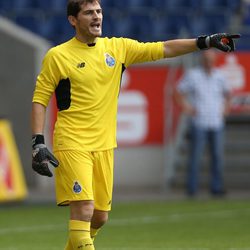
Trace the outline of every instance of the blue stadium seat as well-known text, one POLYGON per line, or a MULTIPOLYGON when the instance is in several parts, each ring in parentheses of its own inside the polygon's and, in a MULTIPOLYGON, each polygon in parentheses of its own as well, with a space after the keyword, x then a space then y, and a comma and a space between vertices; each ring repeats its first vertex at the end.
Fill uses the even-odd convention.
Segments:
POLYGON ((229 7, 230 9, 229 1, 236 1, 240 2, 237 0, 199 0, 201 1, 193 0, 187 0, 188 3, 191 8, 198 10, 198 9, 202 11, 207 11, 218 10, 227 10, 229 7))
POLYGON ((204 10, 210 10, 218 7, 222 7, 221 6, 223 3, 223 1, 219 0, 202 0, 200 1, 201 7, 204 10))
MULTIPOLYGON (((160 1, 164 3, 162 3, 162 8, 167 10, 168 11, 178 10, 180 9, 189 8, 189 4, 188 0, 169 0, 165 1, 160 1)), ((155 0, 151 0, 153 1, 155 0)), ((160 5, 159 7, 161 7, 160 5)))
POLYGON ((73 36, 75 32, 73 28, 68 21, 66 16, 63 12, 63 14, 58 13, 60 14, 51 16, 51 23, 53 23, 53 28, 52 32, 46 37, 50 40, 55 42, 54 43, 58 44, 65 41, 69 39, 73 36))
POLYGON ((34 7, 34 0, 14 0, 13 3, 13 9, 17 11, 21 10, 30 9, 34 7))
POLYGON ((51 10, 50 9, 50 1, 48 0, 34 0, 34 4, 36 8, 43 9, 51 10))
MULTIPOLYGON (((194 8, 197 9, 201 9, 201 8, 203 4, 203 0, 198 0, 200 1, 194 0, 151 0, 151 6, 156 8, 160 10, 160 9, 165 11, 171 11, 176 10, 174 11, 181 10, 193 10, 194 8)), ((222 1, 220 0, 219 0, 217 1, 222 1)))
POLYGON ((156 41, 161 40, 165 40, 170 37, 172 37, 171 38, 175 36, 175 35, 171 33, 173 32, 169 30, 169 24, 166 20, 166 19, 165 15, 157 15, 157 16, 153 18, 152 26, 152 30, 150 31, 152 36, 152 39, 156 41))
POLYGON ((245 11, 244 15, 242 19, 242 23, 245 27, 249 27, 250 25, 250 4, 248 4, 244 6, 245 10, 245 11))
POLYGON ((118 10, 124 10, 122 11, 137 7, 149 7, 150 5, 150 1, 152 0, 126 0, 128 1, 122 0, 114 0, 113 3, 113 7, 118 8, 118 10))
POLYGON ((14 4, 12 1, 8 0, 0 0, 0 10, 3 11, 9 10, 13 8, 14 4))
POLYGON ((187 30, 188 26, 188 21, 190 17, 189 18, 188 12, 184 12, 176 10, 177 11, 171 11, 167 12, 167 14, 166 21, 168 25, 168 32, 172 32, 170 33, 175 34, 177 35, 180 34, 180 33, 183 29, 187 30))
POLYGON ((134 24, 133 24, 131 19, 128 13, 126 12, 117 12, 113 17, 112 15, 114 27, 113 28, 113 34, 117 37, 133 37, 133 32, 134 24))
POLYGON ((50 38, 55 32, 55 28, 54 15, 44 15, 44 17, 40 19, 40 21, 39 26, 37 30, 38 34, 45 38, 49 40, 51 40, 51 38, 50 38))
POLYGON ((245 38, 243 39, 238 39, 236 43, 237 52, 238 50, 242 50, 249 51, 250 49, 250 32, 248 30, 245 30, 241 31, 242 38, 243 37, 245 38))
POLYGON ((37 28, 37 33, 41 36, 55 44, 58 44, 67 40, 74 36, 74 30, 69 23, 65 14, 63 14, 57 13, 59 14, 48 12, 44 17, 39 20, 39 25, 37 28))
POLYGON ((149 7, 150 5, 150 0, 127 0, 128 7, 132 8, 141 7, 149 7))
POLYGON ((103 8, 107 7, 111 8, 109 7, 113 7, 113 0, 102 0, 102 2, 101 3, 103 8))
MULTIPOLYGON (((67 6, 67 0, 53 0, 53 1, 51 0, 51 6, 53 10, 60 11, 64 11, 66 13, 67 6)), ((66 15, 65 13, 65 17, 66 15)))
POLYGON ((137 11, 139 12, 135 12, 131 13, 130 18, 131 20, 133 25, 131 31, 132 29, 133 36, 135 39, 146 42, 147 41, 151 41, 152 39, 152 32, 151 34, 152 26, 152 20, 148 13, 137 11))
POLYGON ((228 28, 230 20, 230 13, 226 11, 222 12, 218 11, 208 11, 208 10, 205 12, 201 11, 195 12, 191 15, 191 19, 189 21, 189 30, 191 34, 195 36, 205 34, 209 34, 221 32, 225 32, 229 29, 228 28))
POLYGON ((15 21, 16 23, 24 28, 25 28, 35 33, 37 33, 38 27, 39 27, 40 17, 36 12, 28 12, 24 13, 18 13, 20 14, 16 16, 15 21))
POLYGON ((119 11, 123 11, 127 9, 128 6, 127 1, 121 0, 114 0, 113 3, 113 7, 118 9, 119 11))
POLYGON ((65 11, 67 6, 67 0, 33 0, 35 5, 37 9, 38 8, 48 11, 65 11))
POLYGON ((114 27, 115 21, 110 14, 105 14, 103 20, 103 34, 102 34, 104 37, 108 36, 106 37, 111 37, 117 34, 114 33, 114 27))
POLYGON ((196 12, 194 12, 192 16, 191 14, 191 17, 188 22, 188 30, 190 34, 190 36, 195 37, 200 36, 198 35, 210 34, 210 27, 209 22, 202 12, 198 11, 196 12))
POLYGON ((241 5, 241 1, 237 0, 225 0, 226 2, 226 4, 225 4, 230 11, 233 12, 240 10, 241 5))
POLYGON ((207 12, 205 15, 207 19, 208 20, 209 20, 210 27, 211 31, 210 31, 211 33, 226 32, 228 29, 231 18, 231 15, 229 11, 225 10, 224 12, 216 11, 211 12, 207 12))
MULTIPOLYGON (((102 4, 104 8, 103 36, 120 36, 129 37, 144 41, 151 40, 164 40, 168 38, 176 38, 183 29, 190 31, 190 36, 226 31, 230 20, 230 16, 225 9, 232 11, 239 10, 240 0, 140 0, 102 0, 102 4)), ((75 32, 68 23, 65 11, 66 10, 67 0, 0 0, 0 13, 6 16, 17 15, 16 19, 17 23, 33 31, 38 33, 48 39, 57 42, 70 38, 75 32)), ((245 23, 250 23, 250 17, 244 20, 245 23)))

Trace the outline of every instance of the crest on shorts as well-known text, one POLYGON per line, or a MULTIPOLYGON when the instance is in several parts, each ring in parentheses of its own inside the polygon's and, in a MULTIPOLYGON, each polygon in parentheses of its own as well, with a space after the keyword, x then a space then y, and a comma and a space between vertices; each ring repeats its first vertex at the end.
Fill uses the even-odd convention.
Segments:
POLYGON ((82 188, 80 184, 76 181, 74 184, 73 189, 74 193, 79 194, 82 190, 82 188))
POLYGON ((114 66, 116 61, 115 60, 112 56, 107 53, 105 53, 105 59, 106 63, 109 67, 113 67, 114 66))

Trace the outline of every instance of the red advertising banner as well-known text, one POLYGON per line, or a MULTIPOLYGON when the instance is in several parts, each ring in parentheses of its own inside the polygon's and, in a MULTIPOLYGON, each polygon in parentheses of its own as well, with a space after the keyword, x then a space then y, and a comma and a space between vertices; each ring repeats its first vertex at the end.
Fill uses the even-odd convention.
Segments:
POLYGON ((121 90, 119 98, 117 125, 117 137, 118 145, 134 145, 152 143, 163 143, 164 109, 164 84, 165 86, 168 71, 167 67, 139 67, 129 69, 124 72, 121 90))
POLYGON ((218 64, 224 72, 227 78, 228 82, 233 94, 231 110, 232 114, 250 113, 250 70, 249 72, 250 65, 249 56, 250 58, 250 53, 244 52, 236 52, 238 53, 220 54, 218 60, 218 64))

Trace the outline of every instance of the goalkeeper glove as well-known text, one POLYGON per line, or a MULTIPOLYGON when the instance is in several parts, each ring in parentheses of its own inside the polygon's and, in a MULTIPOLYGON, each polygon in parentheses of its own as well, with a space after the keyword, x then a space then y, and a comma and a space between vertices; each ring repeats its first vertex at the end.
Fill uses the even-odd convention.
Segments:
POLYGON ((197 47, 202 50, 211 48, 212 47, 216 48, 225 52, 231 52, 235 50, 235 46, 234 39, 236 39, 240 38, 240 35, 239 34, 235 34, 231 35, 227 33, 217 33, 219 34, 207 35, 203 36, 199 36, 196 41, 197 41, 197 47))
POLYGON ((49 151, 44 143, 44 136, 40 134, 37 134, 32 136, 32 150, 33 148, 32 157, 32 167, 34 171, 41 175, 52 177, 53 175, 48 166, 48 163, 50 163, 55 167, 57 167, 59 164, 58 160, 54 157, 52 153, 49 151))

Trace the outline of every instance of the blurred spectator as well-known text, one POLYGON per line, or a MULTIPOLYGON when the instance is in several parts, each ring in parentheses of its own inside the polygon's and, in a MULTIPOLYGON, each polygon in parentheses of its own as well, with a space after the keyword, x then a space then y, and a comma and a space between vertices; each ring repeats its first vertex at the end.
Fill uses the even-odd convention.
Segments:
POLYGON ((199 182, 198 180, 201 157, 206 143, 209 143, 209 150, 211 161, 211 175, 210 192, 214 195, 222 195, 225 193, 223 179, 223 144, 224 116, 228 113, 230 96, 229 89, 226 85, 226 80, 221 70, 215 68, 216 52, 212 50, 207 51, 201 53, 201 58, 200 67, 195 68, 187 71, 177 87, 175 93, 175 97, 185 113, 191 117, 190 136, 190 157, 188 165, 187 190, 188 194, 194 196, 198 191, 199 182))

